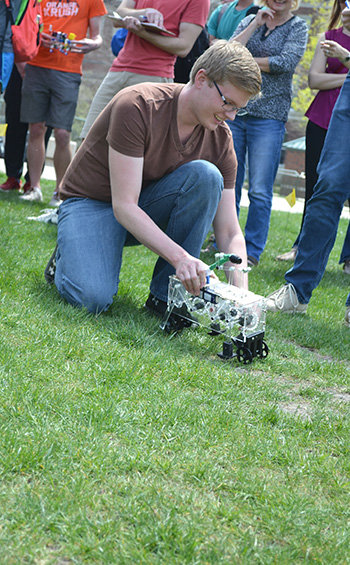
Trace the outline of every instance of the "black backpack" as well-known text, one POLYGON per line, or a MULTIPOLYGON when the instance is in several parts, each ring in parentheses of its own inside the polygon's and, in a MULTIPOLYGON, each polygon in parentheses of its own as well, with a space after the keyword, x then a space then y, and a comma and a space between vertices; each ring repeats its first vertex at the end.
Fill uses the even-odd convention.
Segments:
POLYGON ((206 26, 200 34, 194 44, 191 50, 185 58, 177 57, 175 65, 175 83, 187 83, 189 79, 190 72, 193 65, 196 60, 209 46, 209 37, 208 32, 206 26))

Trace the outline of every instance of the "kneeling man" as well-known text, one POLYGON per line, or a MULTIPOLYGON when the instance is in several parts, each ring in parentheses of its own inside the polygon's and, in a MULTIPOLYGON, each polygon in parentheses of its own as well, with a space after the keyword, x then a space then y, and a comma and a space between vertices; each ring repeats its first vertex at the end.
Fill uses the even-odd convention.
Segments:
POLYGON ((47 281, 53 273, 52 264, 55 263, 54 281, 61 296, 73 305, 87 308, 90 312, 98 313, 108 309, 117 293, 124 246, 142 244, 158 255, 146 306, 160 315, 166 310, 168 276, 175 273, 189 293, 197 295, 206 282, 207 265, 198 258, 204 241, 212 223, 219 251, 238 254, 246 262, 245 242, 237 219, 234 190, 236 169, 236 159, 230 130, 224 120, 231 119, 260 91, 261 77, 259 68, 248 50, 237 42, 218 41, 197 60, 193 67, 189 83, 185 85, 145 83, 124 89, 113 98, 96 120, 67 170, 60 188, 60 197, 63 201, 59 209, 57 251, 46 270, 47 281))

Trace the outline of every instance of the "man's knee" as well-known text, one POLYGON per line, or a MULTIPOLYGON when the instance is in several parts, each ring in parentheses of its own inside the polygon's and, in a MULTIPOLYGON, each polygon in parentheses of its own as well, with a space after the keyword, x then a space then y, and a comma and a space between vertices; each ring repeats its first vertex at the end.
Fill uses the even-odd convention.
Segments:
POLYGON ((314 188, 314 192, 312 198, 314 201, 323 202, 325 206, 329 206, 338 208, 342 208, 344 203, 349 197, 350 190, 349 189, 348 179, 344 179, 344 175, 333 169, 332 171, 326 170, 322 171, 314 188))
POLYGON ((197 176, 201 182, 205 181, 209 183, 213 182, 214 184, 218 183, 221 184, 223 180, 222 175, 217 166, 212 163, 205 160, 196 160, 189 163, 184 166, 188 166, 191 171, 193 175, 197 176))
POLYGON ((79 286, 63 275, 59 281, 56 275, 55 283, 59 293, 66 301, 75 307, 87 309, 91 314, 98 314, 107 311, 113 302, 114 292, 105 286, 99 289, 97 284, 89 285, 83 283, 79 286))
POLYGON ((56 142, 56 146, 61 148, 66 146, 69 145, 70 141, 70 132, 66 130, 57 128, 54 131, 55 140, 56 142))
POLYGON ((31 123, 29 126, 29 138, 31 141, 36 140, 40 138, 44 138, 46 130, 46 126, 44 122, 39 122, 41 123, 31 123))
POLYGON ((223 178, 221 173, 215 165, 205 160, 197 160, 183 166, 188 168, 188 177, 190 182, 190 186, 196 190, 198 197, 207 197, 205 198, 216 200, 218 194, 220 196, 223 188, 223 178))

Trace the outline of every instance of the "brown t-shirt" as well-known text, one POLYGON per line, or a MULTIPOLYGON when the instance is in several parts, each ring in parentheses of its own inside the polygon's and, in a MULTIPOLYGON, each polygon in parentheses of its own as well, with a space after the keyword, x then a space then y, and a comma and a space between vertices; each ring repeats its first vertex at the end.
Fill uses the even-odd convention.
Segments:
POLYGON ((223 175, 225 188, 233 188, 235 184, 237 162, 233 146, 232 135, 226 123, 220 124, 213 132, 198 124, 185 144, 180 141, 177 126, 177 117, 178 97, 184 85, 171 83, 167 84, 142 83, 136 86, 125 88, 113 98, 96 120, 67 170, 61 185, 60 196, 63 200, 73 197, 86 197, 111 203, 111 192, 108 161, 108 149, 109 145, 115 150, 128 156, 144 158, 143 179, 143 187, 152 181, 162 178, 184 164, 199 159, 206 160, 216 165, 223 175))

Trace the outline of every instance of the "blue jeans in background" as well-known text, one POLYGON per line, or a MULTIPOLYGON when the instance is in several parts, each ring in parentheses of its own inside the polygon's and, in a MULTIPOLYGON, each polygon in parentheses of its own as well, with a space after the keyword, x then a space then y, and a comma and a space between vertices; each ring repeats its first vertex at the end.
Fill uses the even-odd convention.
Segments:
MULTIPOLYGON (((327 132, 327 129, 320 127, 310 120, 309 120, 306 127, 306 133, 305 140, 306 144, 305 155, 305 172, 306 176, 305 187, 305 195, 304 210, 299 233, 292 247, 298 247, 306 210, 306 206, 314 191, 318 178, 317 169, 327 132)), ((350 221, 349 223, 340 256, 339 265, 350 259, 350 221)))
POLYGON ((248 156, 248 186, 249 208, 245 228, 245 237, 248 256, 254 258, 258 262, 265 247, 269 229, 273 192, 273 186, 277 172, 280 159, 281 148, 285 131, 285 125, 283 121, 256 118, 247 114, 243 116, 237 116, 234 121, 227 120, 233 136, 233 141, 238 163, 236 186, 236 192, 237 214, 239 212, 242 189, 245 177, 246 155, 248 156))
POLYGON ((349 222, 347 230, 341 252, 339 261, 339 265, 350 259, 350 222, 349 222))
MULTIPOLYGON (((74 306, 85 307, 92 313, 97 313, 107 310, 113 301, 113 296, 117 294, 124 246, 139 244, 115 218, 111 203, 85 198, 72 198, 63 202, 59 209, 55 283, 61 296, 74 306)), ((151 183, 141 191, 139 205, 168 236, 193 256, 198 257, 215 215, 223 188, 223 178, 217 167, 207 161, 199 160, 183 165, 160 180, 151 183)), ((174 274, 174 268, 167 262, 159 257, 156 263, 152 278, 151 289, 152 294, 163 301, 167 301, 169 275, 174 274)), ((142 277, 142 263, 139 268, 142 277)))
MULTIPOLYGON (((350 195, 350 74, 348 74, 333 111, 317 170, 319 176, 313 195, 308 202, 297 254, 294 265, 285 275, 285 281, 294 285, 300 303, 307 304, 310 300, 313 291, 318 285, 325 271, 329 256, 335 242, 339 221, 344 203, 350 195)), ((350 293, 345 304, 350 306, 350 293)))

